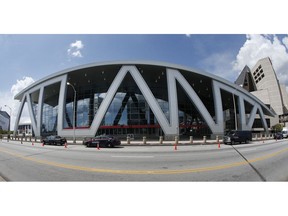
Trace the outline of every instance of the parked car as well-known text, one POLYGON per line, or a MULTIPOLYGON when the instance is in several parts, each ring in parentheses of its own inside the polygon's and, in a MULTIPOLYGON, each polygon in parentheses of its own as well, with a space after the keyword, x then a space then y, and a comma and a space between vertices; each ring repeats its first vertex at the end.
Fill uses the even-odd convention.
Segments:
POLYGON ((288 131, 286 130, 282 130, 282 134, 283 138, 288 138, 288 131))
POLYGON ((89 137, 85 137, 82 142, 82 144, 87 146, 88 143, 92 142, 92 139, 94 138, 89 137))
POLYGON ((67 142, 66 138, 62 138, 61 136, 51 135, 52 136, 47 136, 46 138, 42 140, 43 144, 56 145, 63 145, 67 142))
POLYGON ((274 134, 274 139, 283 139, 283 135, 282 132, 278 132, 274 134))
POLYGON ((99 144, 99 147, 113 147, 121 145, 121 142, 117 137, 109 135, 102 135, 92 138, 85 138, 82 143, 88 147, 93 147, 91 146, 97 147, 99 144))
POLYGON ((231 143, 229 144, 235 144, 236 142, 241 144, 242 142, 247 143, 249 143, 249 141, 252 141, 252 132, 250 131, 243 131, 237 130, 234 130, 230 131, 225 135, 223 140, 225 144, 231 143))

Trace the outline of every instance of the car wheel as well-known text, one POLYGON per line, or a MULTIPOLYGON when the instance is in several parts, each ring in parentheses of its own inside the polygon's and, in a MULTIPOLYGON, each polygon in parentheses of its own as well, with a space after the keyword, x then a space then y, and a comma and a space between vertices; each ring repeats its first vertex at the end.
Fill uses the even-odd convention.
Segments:
POLYGON ((107 142, 106 144, 105 142, 105 147, 108 148, 108 147, 111 148, 112 147, 112 143, 111 142, 107 142))

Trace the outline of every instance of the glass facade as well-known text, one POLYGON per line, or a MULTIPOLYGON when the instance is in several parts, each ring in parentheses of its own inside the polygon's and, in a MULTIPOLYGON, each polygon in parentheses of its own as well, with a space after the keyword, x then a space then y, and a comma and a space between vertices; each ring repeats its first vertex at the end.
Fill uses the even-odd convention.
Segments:
POLYGON ((60 86, 60 82, 54 84, 52 85, 44 87, 43 104, 42 120, 41 135, 44 136, 50 135, 53 134, 57 134, 57 127, 58 107, 59 98, 60 86))
POLYGON ((38 90, 34 92, 30 95, 32 106, 32 110, 36 120, 38 116, 38 108, 39 98, 40 90, 38 90))
MULTIPOLYGON (((155 116, 130 73, 127 73, 124 79, 121 83, 106 113, 96 134, 112 134, 125 137, 129 134, 133 134, 134 137, 158 137, 164 134, 155 116)), ((121 67, 121 66, 113 66, 90 68, 80 71, 70 72, 68 76, 68 81, 74 86, 77 93, 75 109, 76 117, 76 129, 85 129, 90 127, 95 116, 109 88, 121 67)), ((179 115, 179 133, 183 136, 188 136, 192 135, 196 137, 204 134, 207 135, 211 134, 210 129, 203 120, 200 113, 195 107, 185 91, 178 86, 177 88, 179 115)), ((168 122, 170 122, 166 69, 165 67, 145 65, 137 65, 136 67, 147 84, 153 95, 157 101, 168 122)), ((213 102, 211 84, 211 80, 203 76, 197 77, 191 75, 191 72, 181 71, 181 72, 189 82, 192 88, 197 88, 201 89, 197 93, 200 98, 213 106, 213 102), (204 85, 206 90, 201 90, 204 85)), ((67 86, 66 102, 64 118, 64 129, 73 129, 73 120, 74 92, 72 87, 67 86)), ((214 115, 214 108, 208 107, 209 111, 214 115)))
MULTIPOLYGON (((134 137, 141 136, 158 136, 163 134, 158 122, 137 85, 130 74, 128 73, 119 87, 105 115, 97 132, 97 134, 112 134, 125 137, 129 134, 133 134, 134 137)), ((112 68, 94 68, 94 70, 88 70, 82 73, 71 73, 68 77, 68 81, 74 86, 77 93, 76 104, 76 128, 78 129, 90 127, 95 116, 101 104, 105 97, 109 87, 120 69, 119 65, 112 68), (79 75, 82 75, 80 84, 77 80, 80 80, 79 75)), ((157 81, 162 77, 166 83, 166 79, 165 68, 162 68, 158 75, 155 84, 149 86, 157 96, 162 92, 161 97, 157 100, 163 112, 169 122, 169 109, 168 102, 164 100, 168 98, 166 85, 161 86, 157 85, 157 81)), ((73 88, 68 86, 67 90, 66 103, 64 118, 64 129, 73 129, 73 117, 74 93, 73 88)), ((142 74, 144 73, 143 69, 140 69, 142 74)))

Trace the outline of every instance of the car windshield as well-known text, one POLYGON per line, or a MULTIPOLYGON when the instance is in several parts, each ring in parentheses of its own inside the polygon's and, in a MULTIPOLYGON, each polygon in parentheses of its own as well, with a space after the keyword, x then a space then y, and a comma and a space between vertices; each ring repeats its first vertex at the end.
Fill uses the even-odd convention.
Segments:
POLYGON ((226 134, 227 136, 232 135, 236 134, 235 133, 235 131, 228 131, 226 134))
POLYGON ((106 136, 100 135, 102 136, 96 136, 95 139, 105 139, 114 138, 111 136, 106 136))

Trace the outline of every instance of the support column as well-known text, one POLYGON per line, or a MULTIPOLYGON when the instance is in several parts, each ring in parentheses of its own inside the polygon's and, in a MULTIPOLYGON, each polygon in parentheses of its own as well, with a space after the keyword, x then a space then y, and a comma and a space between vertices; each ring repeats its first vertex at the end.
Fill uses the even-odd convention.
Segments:
POLYGON ((28 94, 24 94, 22 99, 21 102, 20 106, 19 107, 18 113, 16 119, 14 128, 14 132, 13 135, 16 136, 16 133, 18 129, 20 118, 26 101, 26 95, 28 94))
POLYGON ((238 102, 239 118, 239 130, 248 130, 247 123, 246 125, 246 120, 245 105, 243 97, 239 96, 238 97, 238 102))
POLYGON ((35 136, 41 136, 42 121, 43 105, 43 97, 44 93, 44 89, 43 85, 40 89, 39 94, 38 102, 38 106, 37 121, 36 119, 37 123, 37 127, 35 131, 34 130, 35 136))

